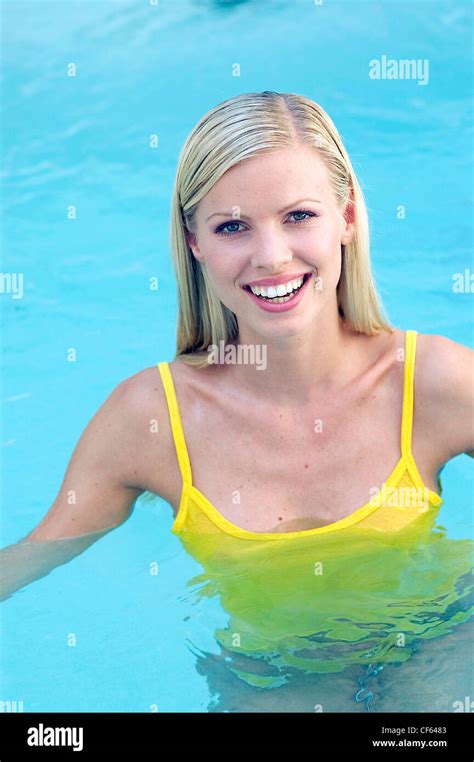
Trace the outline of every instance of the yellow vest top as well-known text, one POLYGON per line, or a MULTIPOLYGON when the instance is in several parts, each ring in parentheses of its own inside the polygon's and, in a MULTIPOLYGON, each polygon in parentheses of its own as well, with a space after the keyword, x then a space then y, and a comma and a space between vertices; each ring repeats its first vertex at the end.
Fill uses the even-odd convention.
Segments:
MULTIPOLYGON (((425 487, 411 450, 414 392, 414 375, 416 344, 416 330, 406 331, 404 370, 404 387, 401 429, 401 455, 396 465, 376 495, 350 515, 321 527, 289 532, 253 532, 240 527, 223 517, 218 510, 192 482, 192 472, 172 376, 167 362, 161 362, 157 364, 162 380, 167 400, 172 431, 182 478, 182 493, 179 508, 172 529, 174 534, 211 535, 228 535, 251 541, 282 541, 331 533, 354 526, 392 533, 403 529, 425 513, 439 508, 444 502, 440 495, 425 487)), ((438 478, 440 493, 442 488, 438 478)))
MULTIPOLYGON (((225 519, 214 505, 193 485, 192 472, 171 372, 166 361, 157 364, 165 390, 173 436, 182 478, 182 495, 172 530, 202 570, 186 583, 191 595, 201 604, 190 606, 189 625, 202 613, 224 655, 219 664, 249 685, 272 689, 290 680, 293 671, 308 673, 341 672, 347 665, 405 661, 418 640, 432 638, 451 631, 454 624, 469 618, 471 577, 472 540, 448 538, 443 527, 434 523, 443 500, 440 495, 425 487, 411 451, 413 416, 416 331, 410 329, 405 336, 404 378, 400 458, 376 496, 345 518, 321 527, 289 532, 251 532, 225 519), (222 628, 213 619, 215 608, 206 609, 206 599, 216 598, 230 621, 222 628)), ((202 659, 206 648, 193 644, 202 659)), ((203 636, 198 622, 197 637, 203 636)))

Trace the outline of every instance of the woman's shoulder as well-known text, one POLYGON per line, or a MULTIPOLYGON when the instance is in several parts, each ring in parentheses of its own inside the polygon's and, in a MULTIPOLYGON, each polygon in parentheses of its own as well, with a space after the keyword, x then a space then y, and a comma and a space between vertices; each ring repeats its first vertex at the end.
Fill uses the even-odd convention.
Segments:
POLYGON ((455 399, 467 392, 473 393, 474 374, 474 351, 468 346, 442 335, 426 334, 417 332, 416 367, 418 384, 429 394, 433 401, 441 403, 443 399, 451 398, 455 399))
POLYGON ((169 414, 168 408, 170 393, 176 396, 180 413, 187 410, 196 401, 200 394, 207 397, 212 393, 219 370, 218 368, 200 368, 184 361, 181 356, 172 360, 162 360, 135 373, 122 381, 120 385, 123 387, 122 396, 123 403, 134 417, 139 421, 141 425, 154 418, 167 421, 169 414), (166 377, 160 373, 158 365, 166 365, 171 377, 171 385, 167 384, 166 377))
POLYGON ((426 334, 417 332, 417 355, 422 353, 425 360, 432 363, 431 369, 441 372, 446 365, 450 370, 474 356, 474 352, 471 348, 460 342, 458 342, 443 335, 436 334, 426 334))
MULTIPOLYGON (((167 397, 157 363, 146 367, 121 381, 120 406, 128 423, 127 429, 129 438, 128 447, 139 482, 143 489, 172 502, 179 490, 179 471, 176 465, 176 456, 167 397)), ((183 407, 186 384, 182 376, 178 376, 182 365, 171 361, 169 363, 180 409, 183 407)))
POLYGON ((415 372, 415 401, 417 401, 417 415, 433 438, 433 442, 443 454, 446 461, 462 453, 472 454, 474 446, 473 428, 474 406, 474 351, 466 345, 442 335, 438 335, 418 333, 415 372))

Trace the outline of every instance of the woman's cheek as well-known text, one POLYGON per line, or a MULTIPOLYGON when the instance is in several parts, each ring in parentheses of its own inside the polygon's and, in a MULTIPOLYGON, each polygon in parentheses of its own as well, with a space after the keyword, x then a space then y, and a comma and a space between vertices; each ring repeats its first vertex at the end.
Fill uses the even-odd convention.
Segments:
POLYGON ((211 281, 219 291, 221 293, 229 292, 234 286, 245 266, 244 260, 227 251, 218 251, 214 250, 207 258, 208 273, 211 281))
MULTIPOLYGON (((221 264, 213 260, 208 259, 207 268, 208 277, 216 294, 222 301, 227 302, 235 289, 235 285, 238 281, 239 271, 227 268, 224 269, 221 264)), ((222 262, 222 257, 220 259, 222 262)))

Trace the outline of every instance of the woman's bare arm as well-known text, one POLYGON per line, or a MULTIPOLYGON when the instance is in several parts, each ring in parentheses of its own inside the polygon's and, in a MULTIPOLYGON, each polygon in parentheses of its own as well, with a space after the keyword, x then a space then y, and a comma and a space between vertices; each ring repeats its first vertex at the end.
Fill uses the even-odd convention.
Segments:
POLYGON ((7 598, 11 593, 38 578, 46 575, 55 567, 69 561, 128 518, 138 496, 145 490, 137 485, 137 459, 140 447, 138 442, 144 427, 139 374, 119 383, 84 429, 70 460, 58 494, 44 518, 24 539, 0 550, 0 600, 7 598))
POLYGON ((36 580, 45 576, 56 567, 70 561, 107 533, 111 529, 103 531, 63 539, 43 541, 31 541, 25 539, 4 548, 0 549, 0 601, 7 599, 16 591, 36 580))

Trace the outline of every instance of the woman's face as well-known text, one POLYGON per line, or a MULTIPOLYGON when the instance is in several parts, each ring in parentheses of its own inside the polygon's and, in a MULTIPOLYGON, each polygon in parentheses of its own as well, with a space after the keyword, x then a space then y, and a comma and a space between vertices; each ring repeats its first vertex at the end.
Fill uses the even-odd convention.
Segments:
MULTIPOLYGON (((309 146, 299 146, 273 152, 246 160, 228 170, 199 203, 196 213, 196 232, 187 237, 193 254, 207 272, 208 278, 218 298, 236 315, 240 332, 245 325, 253 332, 267 337, 295 335, 306 329, 325 305, 333 299, 336 305, 336 288, 341 272, 341 244, 348 244, 354 235, 354 225, 349 215, 344 216, 333 197, 326 168, 316 149, 309 146), (267 300, 252 294, 248 284, 278 279, 279 291, 267 291, 271 284, 262 283, 267 300), (281 285, 305 274, 302 288, 291 298, 282 294, 281 285), (283 301, 268 301, 271 296, 283 301)), ((293 284, 295 292, 300 281, 293 284)))

